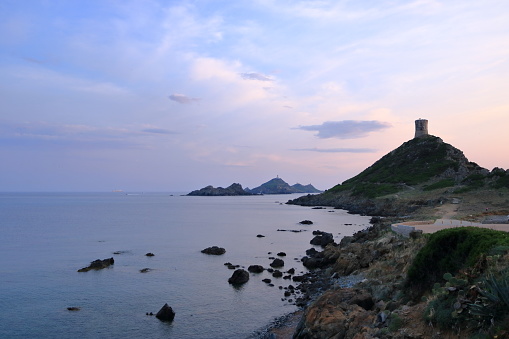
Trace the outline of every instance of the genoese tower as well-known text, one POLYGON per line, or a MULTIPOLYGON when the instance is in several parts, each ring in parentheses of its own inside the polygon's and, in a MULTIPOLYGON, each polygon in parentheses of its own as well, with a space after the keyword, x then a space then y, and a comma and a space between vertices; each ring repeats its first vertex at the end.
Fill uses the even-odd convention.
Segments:
POLYGON ((419 120, 415 120, 415 137, 413 138, 418 138, 423 136, 427 136, 429 134, 428 131, 428 120, 424 119, 417 119, 419 120))

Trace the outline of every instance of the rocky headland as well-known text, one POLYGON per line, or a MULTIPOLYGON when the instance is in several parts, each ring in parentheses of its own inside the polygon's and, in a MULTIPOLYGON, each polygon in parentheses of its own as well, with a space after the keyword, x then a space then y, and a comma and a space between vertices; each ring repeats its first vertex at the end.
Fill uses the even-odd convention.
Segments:
MULTIPOLYGON (((266 338, 502 338, 509 337, 509 233, 474 227, 456 227, 425 235, 417 231, 405 236, 391 230, 391 224, 407 220, 427 220, 447 217, 463 220, 506 220, 509 213, 509 171, 498 168, 489 171, 468 160, 460 150, 431 135, 425 135, 409 141, 385 156, 358 175, 320 194, 304 196, 287 203, 309 206, 330 206, 373 217, 371 227, 352 236, 343 238, 340 243, 324 243, 322 252, 311 248, 302 260, 310 272, 298 278, 302 295, 295 300, 303 310, 277 324, 267 333, 266 338)), ((328 236, 317 232, 314 239, 319 244, 318 236, 328 236)))

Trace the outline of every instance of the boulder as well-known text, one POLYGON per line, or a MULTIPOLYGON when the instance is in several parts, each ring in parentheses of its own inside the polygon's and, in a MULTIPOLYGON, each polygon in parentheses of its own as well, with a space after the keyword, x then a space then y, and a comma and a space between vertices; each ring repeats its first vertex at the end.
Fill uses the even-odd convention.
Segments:
POLYGON ((300 221, 299 223, 305 225, 310 225, 314 223, 310 220, 302 220, 304 221, 300 221))
POLYGON ((174 317, 175 317, 175 313, 170 306, 166 303, 158 312, 155 317, 162 321, 166 321, 169 322, 173 321, 174 317))
POLYGON ((202 250, 201 253, 203 253, 211 255, 221 255, 225 253, 226 251, 225 249, 217 246, 213 246, 202 250))
POLYGON ((264 235, 260 234, 259 234, 255 237, 261 238, 266 237, 264 235))
POLYGON ((146 253, 145 256, 150 257, 156 256, 152 253, 150 252, 148 253, 146 253))
POLYGON ((228 280, 229 283, 235 285, 240 285, 246 283, 249 279, 249 274, 246 270, 242 269, 238 269, 234 271, 232 275, 228 280))
POLYGON ((279 268, 284 266, 284 261, 281 259, 278 258, 274 259, 272 263, 269 265, 274 268, 279 268))
POLYGON ((252 273, 262 273, 264 270, 263 266, 259 265, 252 265, 248 267, 248 271, 252 273))
POLYGON ((333 235, 330 233, 325 232, 321 232, 321 233, 315 236, 310 242, 310 244, 319 246, 324 247, 328 244, 334 242, 333 235))
POLYGON ((101 260, 99 259, 91 262, 89 266, 79 269, 78 272, 86 272, 92 270, 92 269, 97 270, 102 269, 114 264, 114 260, 113 257, 111 258, 101 260))
POLYGON ((284 252, 280 252, 276 254, 279 256, 286 256, 286 253, 284 252))
POLYGON ((280 278, 284 275, 283 274, 281 271, 277 270, 275 270, 272 274, 273 277, 276 278, 280 278))

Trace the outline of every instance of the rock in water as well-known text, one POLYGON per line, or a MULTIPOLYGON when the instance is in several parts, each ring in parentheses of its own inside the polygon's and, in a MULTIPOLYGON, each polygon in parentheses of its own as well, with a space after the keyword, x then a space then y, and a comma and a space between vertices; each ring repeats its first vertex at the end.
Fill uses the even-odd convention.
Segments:
POLYGON ((228 280, 229 283, 234 285, 238 285, 246 283, 249 279, 249 274, 246 270, 242 269, 239 269, 235 270, 231 277, 228 280))
POLYGON ((173 321, 174 317, 175 317, 175 313, 170 306, 166 303, 158 312, 155 317, 162 321, 166 321, 170 322, 173 321))
POLYGON ((209 247, 201 251, 203 253, 211 255, 221 255, 225 253, 226 251, 225 249, 217 246, 211 246, 213 247, 209 247))
POLYGON ((252 273, 262 273, 264 270, 263 266, 259 265, 252 265, 248 267, 248 271, 252 273))
POLYGON ((314 223, 310 220, 304 220, 299 223, 305 225, 310 225, 314 223))
MULTIPOLYGON (((324 248, 325 248, 327 244, 332 243, 334 242, 333 235, 330 233, 324 232, 320 232, 320 234, 316 235, 310 242, 310 244, 314 245, 318 245, 324 248)), ((315 232, 312 233, 315 234, 315 232)))
POLYGON ((274 268, 279 268, 284 266, 284 261, 281 259, 278 258, 274 259, 272 263, 269 265, 274 268))
POLYGON ((98 259, 92 262, 91 262, 89 266, 78 270, 78 272, 86 272, 93 269, 97 270, 102 269, 114 264, 114 259, 112 258, 102 260, 98 259))

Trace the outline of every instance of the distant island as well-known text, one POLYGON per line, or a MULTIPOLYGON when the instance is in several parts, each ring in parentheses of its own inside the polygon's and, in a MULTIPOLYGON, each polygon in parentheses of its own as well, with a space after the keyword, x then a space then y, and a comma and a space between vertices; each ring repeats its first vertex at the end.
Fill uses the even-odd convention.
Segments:
POLYGON ((240 196, 251 195, 274 194, 310 193, 320 193, 322 192, 310 184, 304 185, 298 183, 291 186, 282 179, 277 177, 257 187, 252 189, 247 188, 243 189, 241 184, 235 183, 226 188, 218 187, 216 188, 210 185, 198 190, 193 191, 186 195, 190 196, 240 196))
POLYGON ((218 187, 216 188, 210 185, 198 190, 193 191, 186 195, 190 196, 233 196, 250 195, 254 195, 249 192, 244 190, 241 185, 237 183, 233 183, 233 184, 226 188, 218 187))

